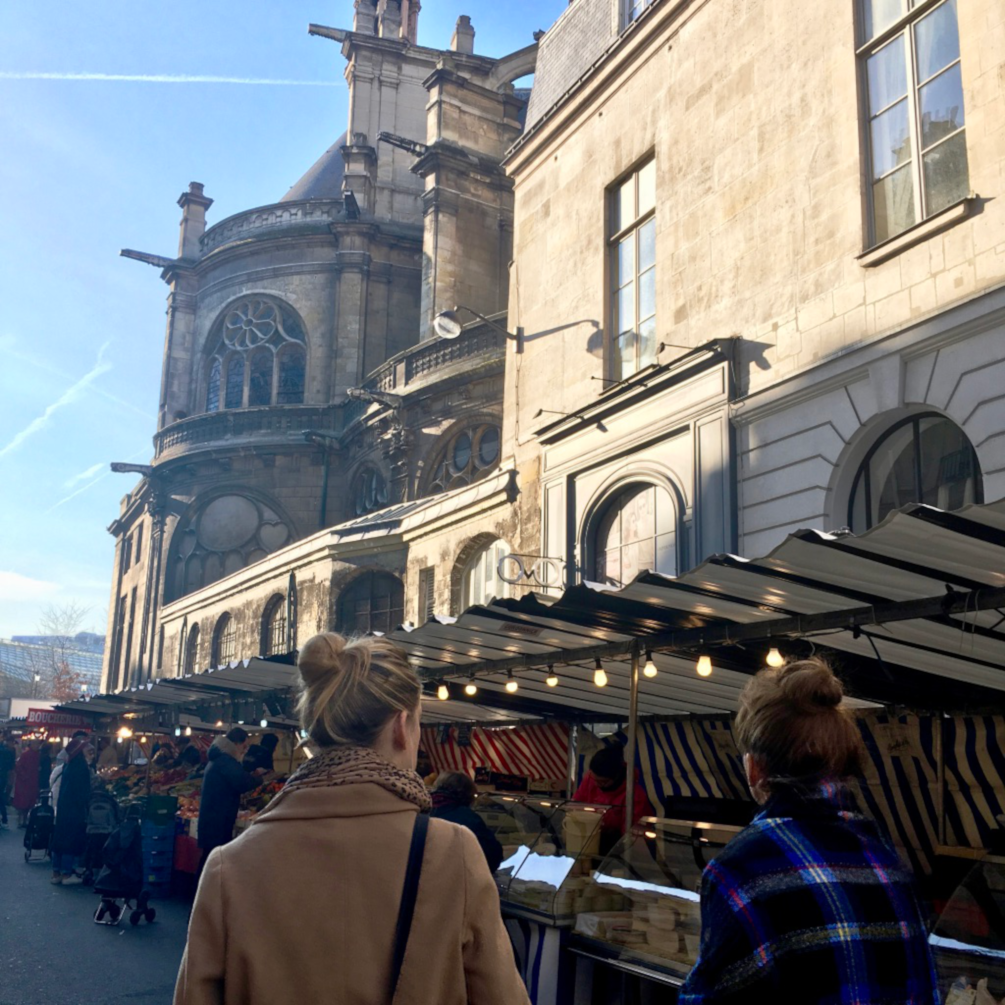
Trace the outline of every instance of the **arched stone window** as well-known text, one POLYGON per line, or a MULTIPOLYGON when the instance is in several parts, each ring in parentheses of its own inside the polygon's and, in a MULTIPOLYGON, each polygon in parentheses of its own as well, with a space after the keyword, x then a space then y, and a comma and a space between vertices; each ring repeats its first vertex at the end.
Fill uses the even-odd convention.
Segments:
POLYGON ((427 488, 430 494, 463 487, 481 479, 498 466, 501 449, 501 438, 500 427, 494 423, 481 423, 464 428, 452 436, 433 467, 427 488))
POLYGON ((217 496, 196 510, 188 521, 180 525, 173 538, 169 554, 171 565, 167 582, 168 599, 173 600, 206 586, 263 558, 268 554, 286 545, 294 536, 287 522, 271 507, 262 501, 243 494, 231 493, 217 496))
POLYGON ((383 474, 376 468, 369 466, 364 466, 354 477, 350 493, 350 499, 355 515, 360 516, 376 511, 387 505, 388 499, 388 490, 386 481, 383 474))
POLYGON ((221 666, 235 661, 237 657, 236 636, 236 623, 229 613, 224 613, 219 617, 214 630, 212 652, 212 666, 221 666))
POLYGON ((185 650, 183 666, 183 673, 187 675, 198 672, 199 668, 199 656, 200 628, 198 624, 193 624, 189 629, 187 637, 185 641, 185 650))
POLYGON ((498 569, 500 560, 511 553, 511 547, 503 540, 495 540, 482 546, 469 561, 462 576, 461 609, 463 610, 475 605, 484 605, 495 599, 503 599, 510 597, 510 585, 500 578, 498 569))
POLYGON ((922 413, 905 419, 888 429, 869 451, 856 473, 850 499, 848 521, 853 531, 860 533, 876 525, 892 512, 911 503, 920 502, 951 511, 974 502, 983 502, 983 482, 977 455, 963 430, 951 420, 935 413, 922 413))
POLYGON ((268 601, 263 612, 261 650, 263 657, 287 653, 287 637, 286 598, 281 594, 276 594, 268 601))
POLYGON ((206 396, 206 412, 217 411, 222 406, 227 409, 277 404, 298 404, 303 402, 306 370, 306 336, 300 320, 289 306, 271 297, 259 295, 238 301, 228 307, 219 318, 207 343, 206 396))
POLYGON ((386 633, 395 629, 403 621, 404 607, 404 591, 402 582, 394 575, 382 572, 366 572, 353 579, 339 596, 336 629, 343 634, 348 635, 376 632, 386 633))
POLYGON ((674 497, 668 489, 660 485, 635 483, 623 488, 603 507, 594 523, 591 536, 592 574, 597 582, 620 586, 628 584, 640 573, 647 570, 673 576, 677 575, 678 563, 677 539, 678 513, 674 497))

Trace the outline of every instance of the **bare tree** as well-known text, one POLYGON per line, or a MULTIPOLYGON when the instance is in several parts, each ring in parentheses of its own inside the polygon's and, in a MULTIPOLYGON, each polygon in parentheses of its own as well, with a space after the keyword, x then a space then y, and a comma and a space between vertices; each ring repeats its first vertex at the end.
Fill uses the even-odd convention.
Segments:
POLYGON ((83 678, 69 667, 69 653, 76 648, 75 637, 81 630, 90 608, 72 601, 63 605, 50 604, 43 609, 38 625, 38 634, 44 637, 41 647, 34 649, 29 657, 36 690, 32 695, 39 697, 47 696, 60 700, 67 700, 78 695, 83 678), (73 694, 68 693, 75 687, 73 694))

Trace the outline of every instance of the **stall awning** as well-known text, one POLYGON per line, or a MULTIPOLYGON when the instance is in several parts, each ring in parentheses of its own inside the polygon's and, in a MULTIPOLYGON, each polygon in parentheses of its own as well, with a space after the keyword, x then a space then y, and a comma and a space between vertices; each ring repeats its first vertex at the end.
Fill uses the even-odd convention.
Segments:
POLYGON ((426 677, 453 683, 451 699, 463 699, 461 684, 469 674, 477 675, 480 702, 546 715, 570 710, 585 717, 624 717, 628 702, 631 650, 653 648, 658 675, 640 683, 639 715, 731 713, 750 674, 763 666, 766 649, 773 644, 792 655, 807 655, 812 644, 838 653, 837 665, 858 703, 900 704, 917 708, 1002 707, 1005 700, 1005 501, 949 513, 922 504, 905 507, 864 535, 800 530, 760 560, 717 555, 677 579, 646 572, 621 589, 589 584, 573 587, 554 603, 530 596, 469 609, 456 619, 435 619, 416 629, 402 628, 391 634, 426 677), (695 675, 695 658, 705 650, 716 667, 708 679, 695 675), (593 684, 594 656, 600 655, 610 683, 601 689, 593 684), (561 684, 548 688, 543 667, 554 663, 561 684), (503 690, 510 671, 520 685, 516 695, 503 690))

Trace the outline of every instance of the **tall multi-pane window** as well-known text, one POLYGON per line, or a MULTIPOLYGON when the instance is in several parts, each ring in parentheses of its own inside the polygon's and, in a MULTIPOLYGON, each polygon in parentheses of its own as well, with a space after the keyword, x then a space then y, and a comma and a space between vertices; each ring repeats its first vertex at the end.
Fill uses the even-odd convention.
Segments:
POLYGON ((656 285, 655 160, 650 160, 617 185, 610 193, 610 232, 609 241, 612 283, 611 330, 614 334, 612 377, 621 381, 656 361, 656 285))
POLYGON ((967 196, 969 184, 956 0, 947 0, 934 4, 929 0, 861 0, 864 44, 858 52, 864 61, 868 119, 869 123, 872 243, 885 241, 967 196))

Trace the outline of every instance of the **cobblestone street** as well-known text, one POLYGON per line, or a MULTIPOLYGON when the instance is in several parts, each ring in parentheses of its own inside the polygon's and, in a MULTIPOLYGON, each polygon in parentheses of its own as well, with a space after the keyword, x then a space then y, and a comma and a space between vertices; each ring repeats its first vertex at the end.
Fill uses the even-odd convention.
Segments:
POLYGON ((169 1005, 184 943, 189 909, 188 901, 156 901, 157 919, 151 926, 143 922, 135 929, 126 921, 118 927, 95 925, 92 918, 98 899, 87 887, 64 888, 50 884, 49 862, 24 863, 22 842, 23 832, 14 828, 0 831, 0 1005, 66 1005, 71 1002, 87 1002, 91 1005, 126 1002, 141 1005, 169 1005))

